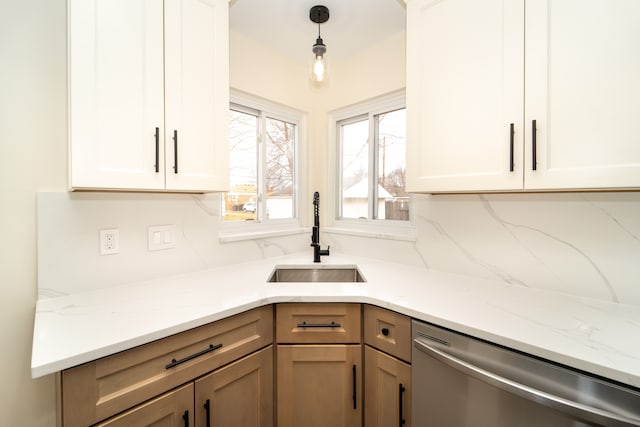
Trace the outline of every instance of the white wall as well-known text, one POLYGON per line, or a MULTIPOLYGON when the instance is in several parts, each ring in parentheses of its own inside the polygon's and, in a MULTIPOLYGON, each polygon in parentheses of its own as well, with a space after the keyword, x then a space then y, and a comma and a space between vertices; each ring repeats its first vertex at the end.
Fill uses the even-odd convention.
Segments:
POLYGON ((66 0, 22 0, 0 2, 0 139, 0 234, 4 243, 0 246, 0 345, 2 349, 2 362, 0 366, 0 426, 52 426, 55 422, 55 397, 53 376, 31 381, 30 374, 31 343, 36 292, 36 192, 42 190, 66 190, 66 0))

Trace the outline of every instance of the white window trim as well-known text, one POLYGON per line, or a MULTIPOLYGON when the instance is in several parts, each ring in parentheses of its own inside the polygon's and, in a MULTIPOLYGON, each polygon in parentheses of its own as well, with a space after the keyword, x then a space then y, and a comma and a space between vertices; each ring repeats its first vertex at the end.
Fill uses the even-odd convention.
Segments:
MULTIPOLYGON (((294 181, 295 206, 294 204, 295 217, 290 219, 273 219, 263 222, 248 221, 244 222, 224 222, 221 213, 220 220, 219 243, 230 242, 260 238, 300 234, 308 232, 303 226, 302 220, 305 215, 308 202, 306 194, 302 190, 306 188, 307 178, 301 171, 307 170, 306 164, 307 128, 307 114, 302 111, 234 89, 230 89, 230 103, 265 113, 268 117, 296 124, 296 139, 294 181)), ((259 189, 260 194, 263 189, 259 189)))
POLYGON ((367 116, 371 118, 376 115, 406 107, 405 96, 405 90, 402 89, 361 102, 356 104, 329 112, 329 142, 328 146, 329 172, 329 189, 333 192, 328 202, 331 214, 324 231, 331 233, 365 237, 372 237, 393 240, 416 241, 416 232, 414 219, 415 211, 415 204, 412 196, 411 202, 410 217, 408 221, 402 221, 371 219, 358 219, 340 218, 340 209, 339 200, 341 191, 339 175, 341 166, 340 145, 337 123, 344 120, 367 116))

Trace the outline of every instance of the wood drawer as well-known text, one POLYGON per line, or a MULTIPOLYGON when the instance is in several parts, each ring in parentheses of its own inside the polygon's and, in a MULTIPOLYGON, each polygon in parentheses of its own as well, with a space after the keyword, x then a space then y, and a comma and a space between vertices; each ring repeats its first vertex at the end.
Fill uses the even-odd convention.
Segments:
POLYGON ((295 303, 293 304, 278 304, 276 308, 276 338, 278 343, 361 343, 361 304, 333 303, 295 303))
POLYGON ((273 306, 266 306, 215 322, 76 367, 63 371, 61 377, 63 425, 69 427, 90 425, 140 403, 268 345, 273 342, 273 306))
POLYGON ((371 305, 364 305, 364 342, 369 345, 405 361, 411 362, 411 321, 410 317, 371 305))

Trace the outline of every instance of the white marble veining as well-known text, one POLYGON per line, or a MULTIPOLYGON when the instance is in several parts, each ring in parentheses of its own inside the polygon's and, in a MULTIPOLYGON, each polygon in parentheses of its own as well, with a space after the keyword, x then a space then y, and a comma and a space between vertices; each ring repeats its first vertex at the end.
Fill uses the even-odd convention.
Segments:
POLYGON ((309 234, 303 234, 221 243, 218 237, 220 230, 220 196, 216 194, 197 195, 193 194, 173 194, 81 193, 52 192, 38 194, 38 298, 53 297, 171 275, 298 252, 308 247, 309 234), (175 224, 178 231, 175 249, 151 252, 147 250, 147 226, 175 224), (104 228, 118 228, 120 232, 120 253, 116 255, 98 256, 98 232, 104 228))
POLYGON ((640 336, 640 310, 630 305, 576 297, 509 283, 499 279, 488 280, 430 270, 424 268, 334 253, 323 260, 323 264, 357 264, 368 282, 355 284, 272 283, 265 282, 274 267, 279 264, 310 264, 310 250, 302 253, 216 268, 40 300, 37 305, 32 357, 32 376, 38 377, 235 314, 248 309, 275 302, 358 302, 374 304, 542 357, 638 387, 640 383, 640 341, 631 338, 640 336))
POLYGON ((330 238, 332 246, 348 253, 423 266, 428 269, 452 272, 488 279, 496 279, 515 286, 549 290, 608 301, 640 306, 640 231, 640 193, 569 193, 454 195, 416 195, 415 221, 417 242, 392 241, 386 242, 379 239, 332 234, 330 238))

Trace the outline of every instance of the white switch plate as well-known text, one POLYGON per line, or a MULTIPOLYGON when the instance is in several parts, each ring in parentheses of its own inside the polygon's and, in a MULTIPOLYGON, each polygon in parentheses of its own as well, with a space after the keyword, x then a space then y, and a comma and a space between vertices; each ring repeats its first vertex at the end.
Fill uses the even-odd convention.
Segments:
POLYGON ((177 237, 175 225, 163 225, 159 226, 148 226, 148 250, 151 251, 170 249, 176 247, 176 239, 177 237))
POLYGON ((99 247, 99 251, 100 255, 104 255, 119 254, 119 229, 100 229, 99 247))

